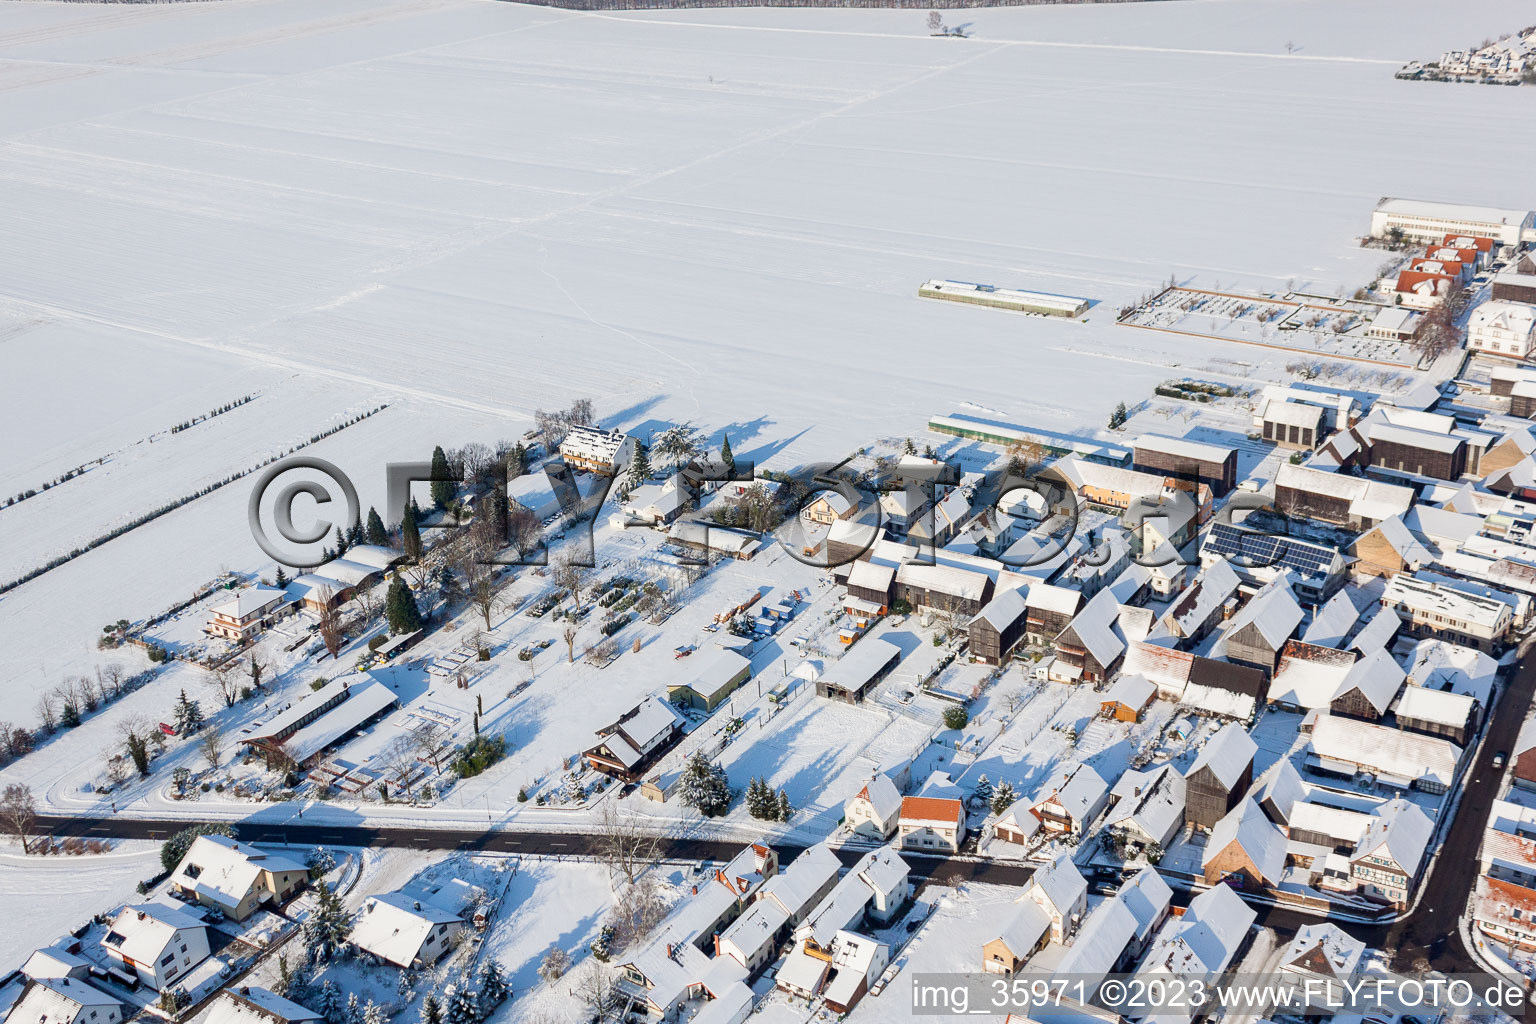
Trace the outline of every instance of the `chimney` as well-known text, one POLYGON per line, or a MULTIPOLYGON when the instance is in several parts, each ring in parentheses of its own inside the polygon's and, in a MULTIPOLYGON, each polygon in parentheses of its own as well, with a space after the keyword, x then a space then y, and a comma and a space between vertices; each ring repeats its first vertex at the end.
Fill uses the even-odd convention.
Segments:
POLYGON ((419 912, 421 909, 421 905, 419 901, 413 901, 413 909, 419 912))

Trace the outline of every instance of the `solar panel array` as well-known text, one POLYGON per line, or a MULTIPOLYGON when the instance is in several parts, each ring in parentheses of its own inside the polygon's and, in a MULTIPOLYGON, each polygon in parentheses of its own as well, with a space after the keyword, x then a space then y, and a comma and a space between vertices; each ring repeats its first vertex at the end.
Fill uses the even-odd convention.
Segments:
POLYGON ((1231 524, 1218 522, 1210 528, 1205 544, 1205 550, 1225 557, 1244 568, 1263 568, 1274 567, 1291 570, 1304 577, 1324 577, 1336 553, 1335 549, 1291 538, 1241 529, 1231 524))

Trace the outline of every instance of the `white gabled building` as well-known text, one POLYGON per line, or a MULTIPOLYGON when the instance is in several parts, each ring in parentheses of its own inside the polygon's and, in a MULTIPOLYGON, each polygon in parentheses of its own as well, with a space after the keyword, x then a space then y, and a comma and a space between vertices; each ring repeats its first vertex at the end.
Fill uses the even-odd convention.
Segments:
POLYGON ((202 1024, 322 1024, 323 1015, 264 988, 243 985, 238 988, 226 989, 217 996, 202 1024))
POLYGON ((1044 912, 1048 922, 1050 940, 1059 943, 1066 943, 1086 915, 1087 884, 1069 854, 1064 852, 1048 865, 1036 871, 1017 903, 1031 902, 1044 912))
POLYGON ((348 941, 360 951, 388 964, 404 969, 418 969, 432 965, 445 953, 464 928, 464 920, 455 913, 400 892, 369 896, 355 923, 348 941))
POLYGON ((242 920, 268 903, 280 904, 303 888, 308 880, 308 868, 303 864, 220 835, 198 836, 170 878, 170 887, 206 906, 216 908, 233 920, 242 920))
MULTIPOLYGON (((1205 979, 1222 974, 1235 959, 1257 915, 1229 886, 1218 885, 1195 896, 1181 916, 1169 920, 1157 934, 1136 972, 1136 978, 1149 985, 1159 976, 1183 976, 1205 979)), ((1177 1010, 1164 1010, 1148 1018, 1167 1023, 1191 1020, 1192 1014, 1177 1010)))
POLYGON ((1491 300, 1478 305, 1472 312, 1467 322, 1467 340, 1469 349, 1522 360, 1529 358, 1536 345, 1536 306, 1504 300, 1491 300))
POLYGON ((853 833, 884 840, 895 834, 902 807, 902 797, 892 780, 884 773, 877 773, 853 796, 845 804, 845 824, 853 833))
POLYGON ((141 983, 158 991, 175 986, 195 967, 211 954, 206 923, 190 911, 160 904, 149 903, 124 907, 114 918, 101 942, 103 950, 128 973, 136 976, 141 983))
POLYGON ((634 438, 619 431, 607 431, 595 426, 579 425, 573 426, 559 447, 560 455, 567 465, 579 470, 606 475, 615 475, 628 465, 634 455, 636 442, 634 438))
POLYGON ((21 996, 4 1019, 5 1024, 113 1024, 124 1019, 124 1006, 119 1000, 76 978, 35 978, 26 985, 21 996))
POLYGON ((1362 839, 1351 856, 1351 876, 1365 893, 1401 908, 1408 904, 1434 832, 1434 824, 1419 806, 1399 797, 1376 809, 1362 839))

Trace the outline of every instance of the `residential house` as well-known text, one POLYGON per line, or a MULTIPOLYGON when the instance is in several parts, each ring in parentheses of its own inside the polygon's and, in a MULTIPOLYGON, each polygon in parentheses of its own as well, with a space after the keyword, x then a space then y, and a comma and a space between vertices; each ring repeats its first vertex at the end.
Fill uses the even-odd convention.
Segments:
POLYGON ((1005 913, 992 938, 984 943, 981 950, 981 964, 984 973, 1001 974, 1014 974, 1037 952, 1044 947, 1049 940, 1051 922, 1045 910, 1035 902, 1020 899, 1013 908, 1005 913))
POLYGON ((1494 299, 1480 304, 1470 314, 1466 327, 1467 345, 1469 349, 1518 360, 1528 359, 1536 345, 1536 307, 1525 303, 1494 299))
POLYGON ((844 817, 846 825, 853 833, 885 841, 895 834, 901 811, 902 798, 896 786, 888 776, 882 773, 875 773, 858 792, 845 803, 844 817))
POLYGON ((1082 597, 1077 591, 1044 583, 1029 585, 1026 597, 1026 638, 1033 643, 1046 643, 1054 641, 1068 626, 1082 604, 1082 597))
POLYGON ((825 843, 819 843, 803 852, 781 872, 767 879, 756 892, 756 898, 745 911, 715 937, 714 948, 715 955, 731 957, 755 974, 764 968, 775 958, 778 947, 791 929, 799 924, 828 894, 837 883, 841 865, 837 857, 825 843))
POLYGON ((1047 831, 1057 835, 1082 837, 1091 823, 1097 818, 1108 800, 1108 784, 1088 763, 1078 762, 1056 773, 1043 787, 1038 798, 1030 808, 1031 813, 1047 831))
MULTIPOLYGON (((1227 885, 1217 885, 1195 896, 1181 915, 1172 918, 1159 930, 1137 969, 1136 976, 1144 986, 1171 976, 1205 980, 1222 975, 1237 957, 1258 914, 1227 885)), ((1159 1022, 1189 1021, 1194 1014, 1181 1010, 1167 1010, 1146 1017, 1159 1022)))
POLYGON ((1239 804, 1251 785, 1253 760, 1258 748, 1245 728, 1237 722, 1230 722, 1208 740, 1186 774, 1186 820, 1204 830, 1210 830, 1239 804))
POLYGON ((566 465, 575 469, 607 476, 614 476, 623 470, 633 458, 637 442, 634 438, 619 431, 608 431, 592 425, 574 425, 559 446, 559 454, 566 465))
POLYGON ((898 823, 898 844, 901 849, 929 852, 958 853, 966 832, 966 813, 963 802, 959 799, 926 797, 904 797, 898 823))
POLYGON ((215 998, 203 1024, 321 1024, 324 1020, 323 1015, 264 988, 246 985, 225 989, 215 998))
POLYGON ((250 640, 272 624, 284 609, 286 598, 284 589, 259 584, 240 591, 231 598, 211 606, 205 631, 212 635, 240 643, 250 640))
POLYGON ((1111 789, 1111 804, 1102 828, 1122 842, 1138 849, 1144 849, 1155 845, 1165 850, 1185 825, 1186 786, 1184 777, 1169 764, 1142 771, 1127 769, 1111 789))
POLYGON ((1377 808, 1363 838, 1350 858, 1351 876, 1359 885, 1362 893, 1401 909, 1408 905, 1434 831, 1434 824, 1421 808, 1403 798, 1399 798, 1377 808))
POLYGON ((1046 914, 1050 940, 1059 943, 1067 943, 1086 914, 1087 884, 1068 852, 1062 852, 1048 864, 1036 870, 1022 894, 1015 902, 1021 904, 1032 902, 1046 914))
POLYGON ((1379 720, 1387 713, 1404 683, 1407 674, 1387 650, 1378 649, 1362 657, 1350 666, 1329 706, 1332 713, 1374 721, 1379 720))
POLYGON ((1023 846, 1027 846, 1041 830, 1042 824, 1040 817, 1033 813, 1031 802, 1027 797, 1016 800, 1003 811, 992 824, 993 835, 998 841, 1023 846))
POLYGON ((303 889, 309 878, 307 866, 279 854, 273 854, 222 835, 205 835, 196 837, 169 880, 170 888, 205 906, 218 909, 227 917, 239 921, 268 905, 280 905, 303 889))
POLYGON ((1252 799, 1244 799, 1216 824, 1202 855, 1202 869, 1205 882, 1211 885, 1222 883, 1243 888, 1275 889, 1283 878, 1286 862, 1286 835, 1268 819, 1252 799))
POLYGON ((1310 604, 1320 604, 1328 600, 1345 581, 1347 567, 1344 557, 1336 547, 1320 542, 1284 536, 1218 521, 1212 524, 1201 546, 1201 565, 1208 568, 1217 562, 1228 561, 1242 582, 1251 587, 1262 587, 1285 575, 1289 578, 1291 588, 1298 599, 1310 604))
POLYGON ((1513 614, 1508 603, 1493 596, 1471 593, 1434 581, 1399 574, 1390 580, 1380 600, 1383 606, 1396 612, 1410 635, 1441 638, 1485 652, 1501 650, 1513 623, 1513 614))
POLYGON ((155 903, 127 905, 113 918, 100 944, 106 955, 120 964, 122 970, 138 979, 140 983, 158 991, 178 986, 189 972, 210 955, 207 923, 191 911, 155 903))
POLYGON ((583 758, 597 771, 625 781, 638 781, 644 774, 682 735, 682 721, 670 704, 653 695, 622 716, 615 722, 596 731, 599 743, 583 752, 583 758))
POLYGON ((348 939, 356 949, 380 962, 402 969, 420 970, 429 967, 448 952, 464 927, 463 919, 452 911, 401 892, 368 896, 348 939))
POLYGON ((1404 514, 1413 506, 1415 495, 1413 488, 1320 469, 1301 464, 1283 462, 1277 471, 1274 485, 1276 508, 1287 515, 1343 526, 1356 531, 1365 530, 1391 517, 1404 514))
POLYGON ((1053 681, 1095 683, 1108 678, 1120 664, 1126 649, 1126 639, 1118 624, 1121 606, 1112 591, 1106 589, 1098 593, 1082 608, 1063 632, 1055 638, 1056 658, 1050 669, 1053 681))
POLYGON ((37 978, 29 980, 4 1019, 5 1024, 114 1024, 125 1019, 125 1006, 120 1000, 77 978, 37 978))
POLYGON ((1358 971, 1367 948, 1365 943, 1353 937, 1331 922, 1306 924, 1298 930, 1280 960, 1278 971, 1295 977, 1302 986, 1322 984, 1322 990, 1317 1001, 1307 1007, 1321 1016, 1331 1015, 1331 1008, 1344 1004, 1344 986, 1358 971))
POLYGON ((1206 565, 1186 590, 1178 597, 1160 622, 1160 629, 1183 645, 1196 645, 1214 628, 1234 606, 1241 582, 1229 559, 1220 558, 1206 565))
POLYGON ((1474 736, 1480 721, 1480 706, 1477 698, 1467 694, 1418 686, 1406 686, 1393 709, 1397 725, 1402 729, 1445 738, 1464 748, 1474 736))

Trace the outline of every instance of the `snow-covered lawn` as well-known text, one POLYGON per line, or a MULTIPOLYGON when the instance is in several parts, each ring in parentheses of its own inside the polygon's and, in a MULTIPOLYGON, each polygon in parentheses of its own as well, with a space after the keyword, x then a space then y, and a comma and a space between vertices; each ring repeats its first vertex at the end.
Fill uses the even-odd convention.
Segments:
POLYGON ((10 841, 0 847, 0 904, 8 924, 0 929, 0 972, 18 967, 31 951, 87 923, 94 917, 135 899, 137 883, 160 873, 159 842, 117 840, 110 853, 75 856, 23 856, 10 841))

